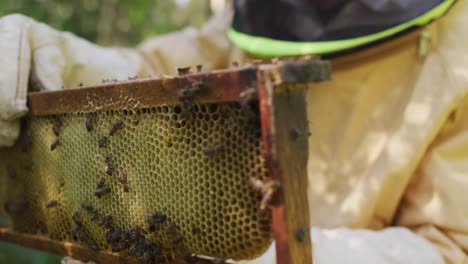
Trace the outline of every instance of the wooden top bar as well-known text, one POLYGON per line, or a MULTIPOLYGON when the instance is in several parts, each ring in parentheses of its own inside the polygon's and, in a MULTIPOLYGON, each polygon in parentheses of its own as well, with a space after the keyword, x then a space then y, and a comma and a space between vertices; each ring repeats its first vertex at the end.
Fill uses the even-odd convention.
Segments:
POLYGON ((105 83, 101 85, 78 88, 73 88, 55 91, 32 92, 28 94, 28 100, 29 114, 34 116, 58 114, 76 112, 85 112, 124 109, 144 108, 162 105, 173 105, 179 103, 178 96, 180 89, 191 86, 196 83, 202 83, 205 87, 193 97, 193 101, 202 103, 225 102, 231 102, 239 100, 239 94, 248 87, 254 86, 256 77, 256 67, 249 66, 230 70, 214 71, 209 73, 189 74, 181 76, 166 78, 145 78, 134 80, 105 83))
POLYGON ((194 95, 193 102, 200 103, 222 103, 238 101, 240 93, 250 88, 256 88, 257 71, 270 68, 279 73, 283 82, 298 82, 317 81, 327 79, 330 67, 328 62, 313 60, 298 62, 281 62, 277 64, 252 65, 231 69, 221 70, 204 73, 196 73, 173 77, 151 78, 143 78, 135 80, 112 82, 104 83, 99 85, 53 91, 29 92, 28 99, 29 115, 35 116, 50 115, 77 112, 89 112, 122 109, 135 109, 166 105, 174 105, 180 103, 178 96, 181 89, 202 83, 204 88, 194 95))

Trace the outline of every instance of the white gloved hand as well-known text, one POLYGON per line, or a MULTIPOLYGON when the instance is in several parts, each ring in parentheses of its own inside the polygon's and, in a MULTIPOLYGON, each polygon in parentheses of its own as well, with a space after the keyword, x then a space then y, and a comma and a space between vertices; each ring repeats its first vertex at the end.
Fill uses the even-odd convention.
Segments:
POLYGON ((141 75, 151 73, 149 69, 143 69, 144 65, 142 57, 136 50, 100 47, 79 38, 72 34, 57 31, 45 25, 22 15, 14 14, 0 18, 0 79, 0 147, 12 145, 19 134, 19 127, 18 118, 27 113, 26 99, 29 83, 32 88, 38 90, 57 90, 63 87, 75 87, 79 84, 90 85, 99 83, 104 79, 112 79, 125 80, 128 76, 141 75))
MULTIPOLYGON (((343 264, 365 263, 374 264, 443 264, 444 261, 440 254, 432 244, 423 238, 413 233, 406 228, 398 227, 392 227, 378 231, 350 229, 346 228, 330 229, 311 228, 311 233, 313 257, 313 263, 324 264, 334 264, 338 263, 343 264)), ((256 259, 248 261, 242 261, 238 264, 275 264, 275 243, 260 257, 256 259)))

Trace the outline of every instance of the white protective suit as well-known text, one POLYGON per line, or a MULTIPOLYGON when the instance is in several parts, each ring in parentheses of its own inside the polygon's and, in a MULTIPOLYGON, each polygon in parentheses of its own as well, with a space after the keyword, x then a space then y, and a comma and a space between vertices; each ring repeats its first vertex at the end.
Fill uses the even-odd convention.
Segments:
MULTIPOLYGON (((468 263, 468 201, 468 126, 468 1, 457 1, 445 16, 420 29, 379 44, 331 59, 333 70, 331 81, 312 85, 308 92, 310 129, 313 133, 309 142, 309 198, 312 230, 313 258, 316 263, 468 263)), ((214 18, 198 31, 192 28, 147 40, 136 49, 101 48, 67 33, 59 32, 21 15, 11 15, 0 19, 0 146, 12 145, 19 129, 17 118, 26 112, 25 97, 29 80, 32 88, 50 90, 76 86, 79 82, 95 84, 109 78, 125 79, 129 76, 138 75, 174 74, 177 67, 204 64, 204 70, 226 67, 234 60, 241 62, 246 55, 232 46, 226 37, 226 31, 229 24, 225 17, 214 18)), ((274 263, 274 245, 263 256, 245 263, 274 263)))

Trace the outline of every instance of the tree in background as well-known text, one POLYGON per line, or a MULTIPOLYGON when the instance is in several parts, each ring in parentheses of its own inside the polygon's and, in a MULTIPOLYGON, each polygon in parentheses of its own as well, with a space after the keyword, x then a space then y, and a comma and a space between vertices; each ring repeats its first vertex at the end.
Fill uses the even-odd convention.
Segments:
POLYGON ((205 22, 211 14, 210 0, 187 0, 183 1, 165 0, 74 0, 70 1, 64 0, 1 0, 0 9, 0 16, 13 13, 21 13, 51 26, 59 30, 70 31, 79 36, 101 45, 134 45, 148 37, 177 30, 189 25, 199 26, 205 22))

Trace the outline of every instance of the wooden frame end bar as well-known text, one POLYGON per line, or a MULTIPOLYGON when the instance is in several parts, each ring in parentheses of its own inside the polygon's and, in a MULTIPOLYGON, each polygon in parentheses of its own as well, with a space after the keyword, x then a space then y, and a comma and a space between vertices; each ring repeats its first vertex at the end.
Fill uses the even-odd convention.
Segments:
POLYGON ((279 187, 272 203, 272 214, 273 228, 276 244, 277 264, 307 264, 312 263, 312 248, 310 238, 310 218, 307 193, 308 183, 307 169, 308 151, 308 138, 310 134, 308 130, 306 92, 307 83, 328 80, 330 76, 331 66, 325 61, 309 61, 298 63, 283 63, 276 65, 269 65, 260 68, 257 74, 257 84, 262 131, 263 150, 270 179, 279 182, 279 187))

